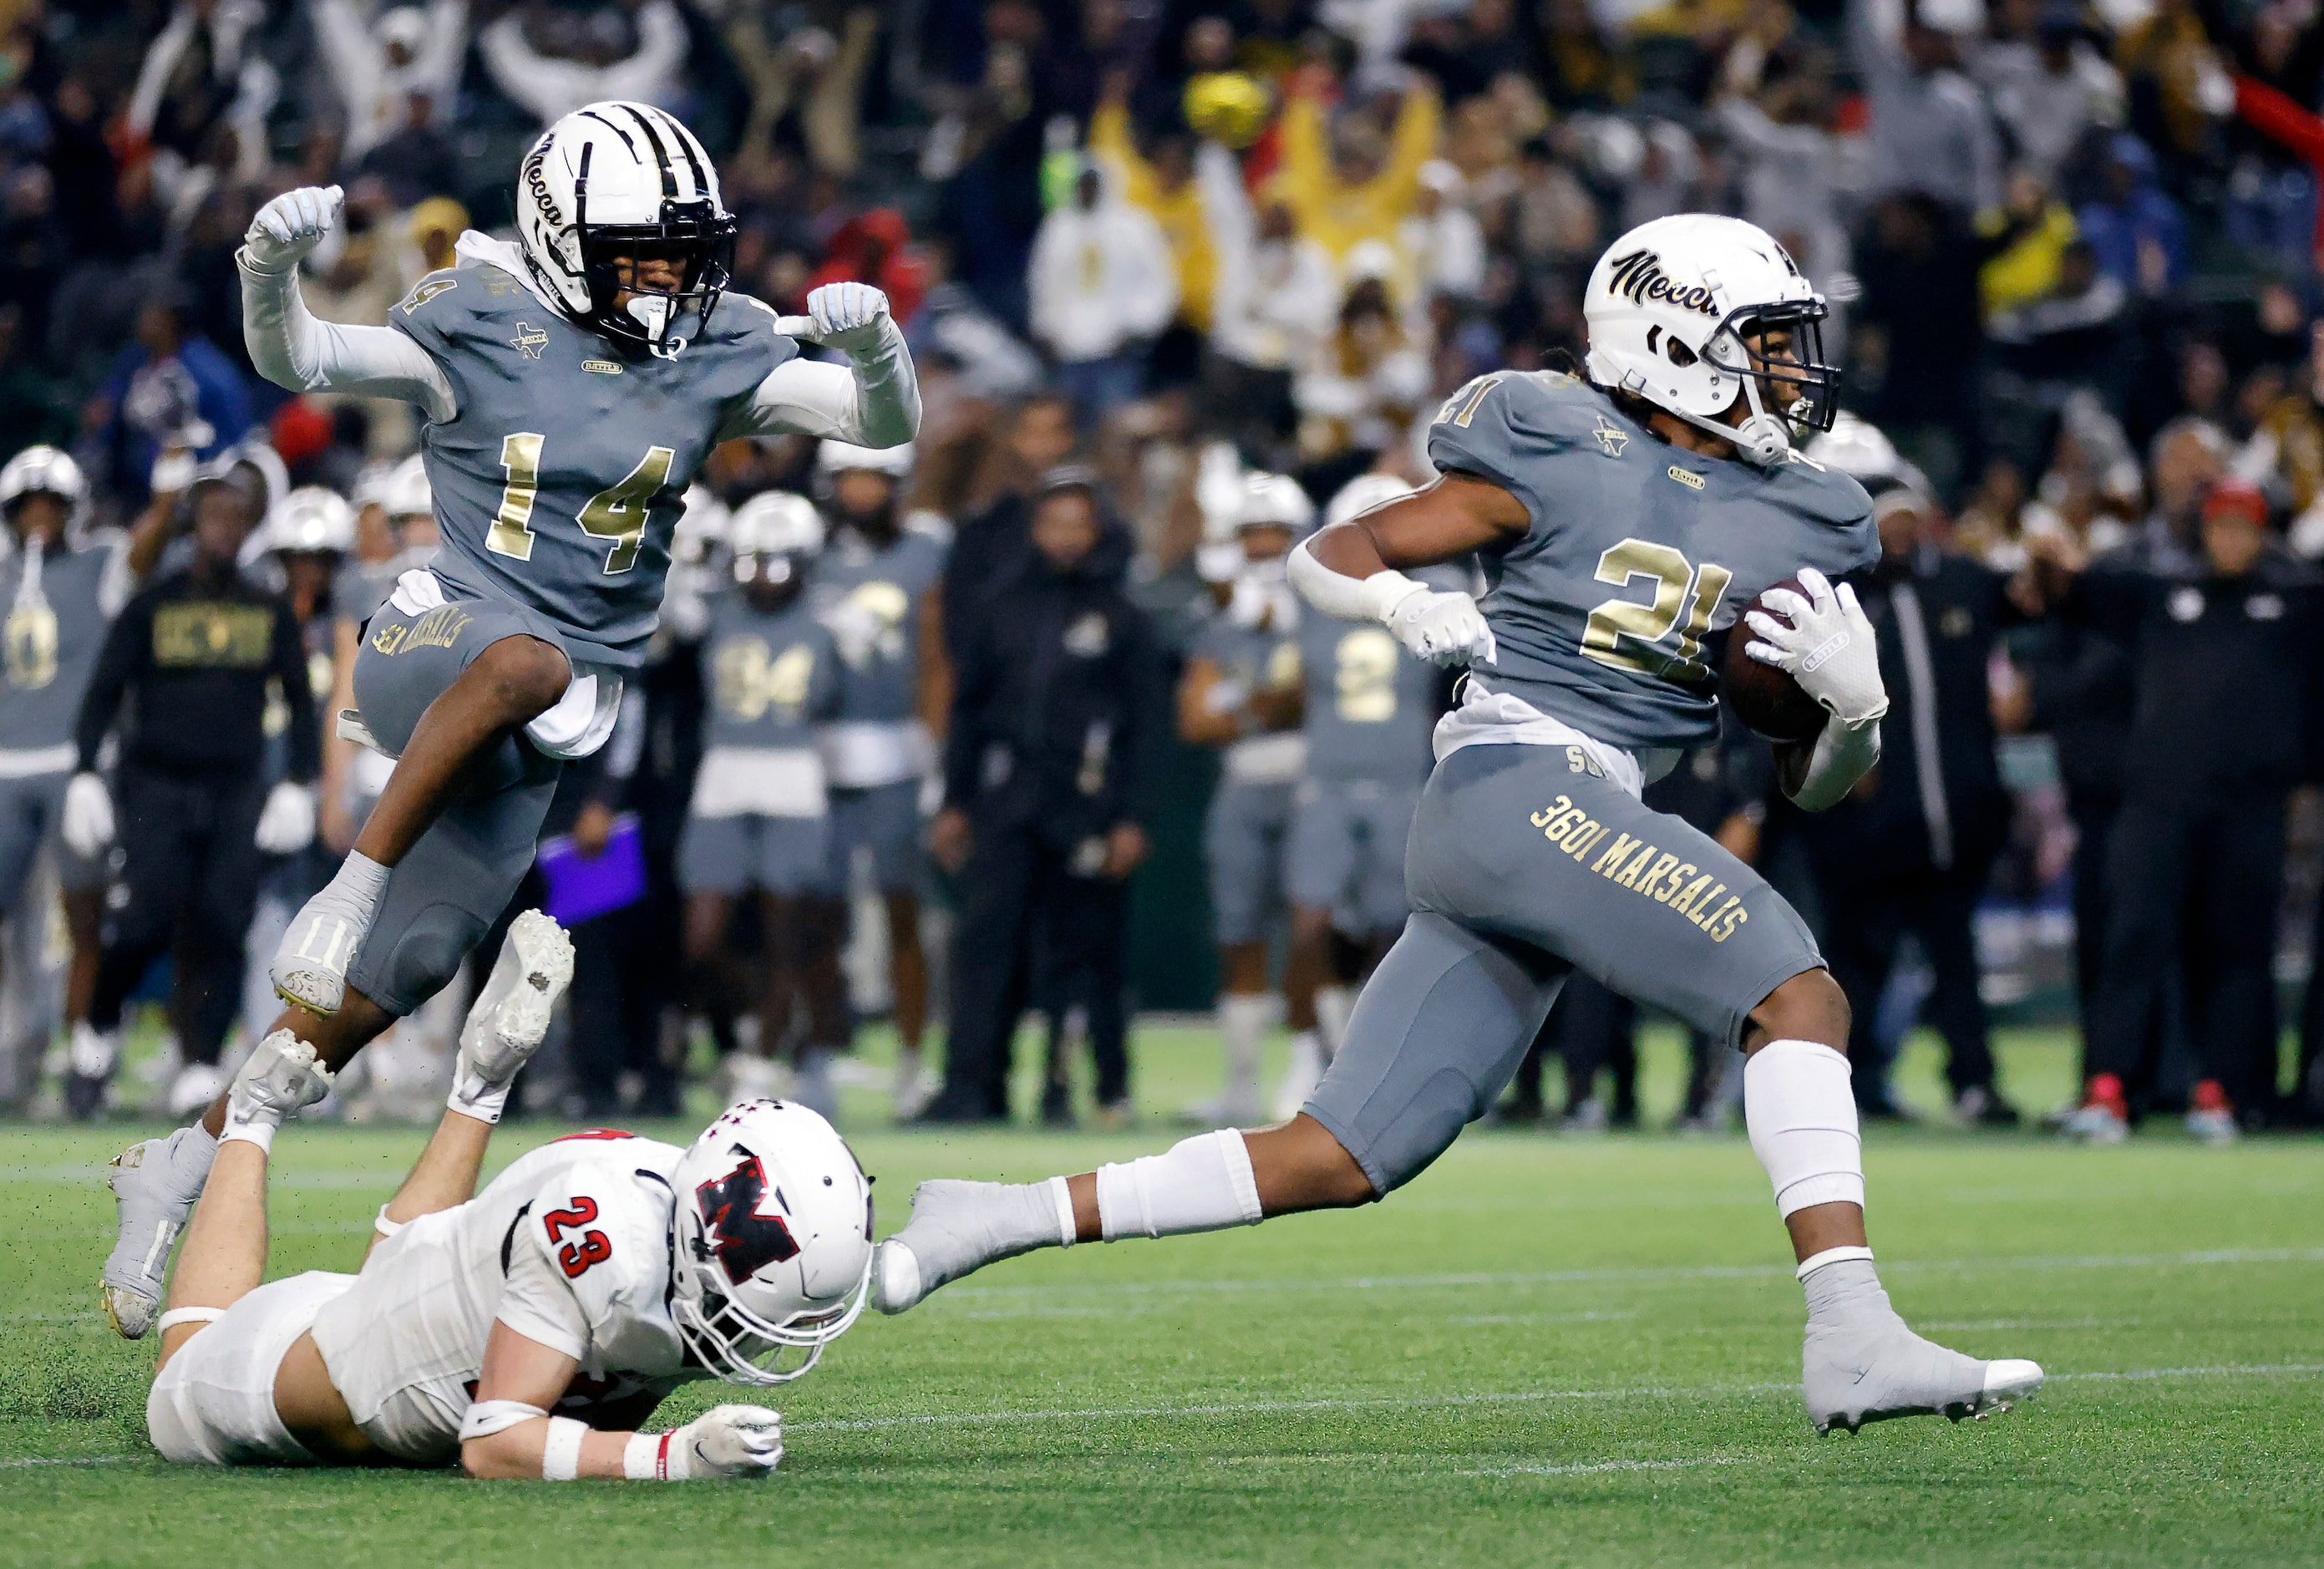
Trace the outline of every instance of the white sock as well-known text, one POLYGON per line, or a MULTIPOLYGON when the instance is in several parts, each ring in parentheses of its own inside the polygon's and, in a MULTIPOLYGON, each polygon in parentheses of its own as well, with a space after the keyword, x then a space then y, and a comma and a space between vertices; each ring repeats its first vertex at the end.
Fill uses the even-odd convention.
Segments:
POLYGON ((1832 1202, 1864 1203, 1865 1194, 1858 1113, 1849 1084, 1849 1059, 1828 1046, 1803 1040, 1775 1040, 1748 1057, 1743 1072, 1746 1122, 1753 1149, 1772 1180, 1779 1215, 1786 1218, 1800 1209, 1832 1202))
POLYGON ((1265 1036, 1275 1011, 1275 999, 1266 994, 1224 994, 1219 999, 1217 1010, 1219 1027, 1224 1042, 1225 1076, 1222 1104, 1233 1116, 1256 1113, 1259 1102, 1259 1067, 1265 1036))
POLYGON ((1820 1252, 1801 1264, 1798 1274, 1804 1288, 1810 1324, 1828 1324, 1867 1319, 1895 1320, 1897 1316, 1876 1273, 1869 1248, 1840 1247, 1820 1252))
POLYGON ((1315 999, 1318 1033, 1321 1038, 1323 1060, 1327 1065, 1335 1057, 1344 1039, 1357 995, 1357 989, 1344 984, 1333 984, 1319 988, 1315 999))
POLYGON ((1137 1234, 1150 1237, 1201 1232, 1258 1223, 1262 1217, 1250 1158, 1241 1132, 1231 1128, 1185 1139, 1161 1154, 1100 1167, 1095 1176, 1102 1239, 1109 1241, 1137 1234))

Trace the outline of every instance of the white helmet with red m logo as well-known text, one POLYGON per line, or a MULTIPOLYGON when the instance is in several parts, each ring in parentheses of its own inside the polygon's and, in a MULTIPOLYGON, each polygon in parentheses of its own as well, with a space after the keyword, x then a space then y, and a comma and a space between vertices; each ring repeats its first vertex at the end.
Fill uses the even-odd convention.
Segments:
POLYGON ((871 1183, 850 1148, 822 1116, 795 1103, 761 1098, 735 1103, 697 1138, 671 1175, 677 1198, 672 1241, 672 1316, 683 1340, 706 1368, 725 1381, 764 1386, 784 1382, 807 1372, 826 1345, 853 1324, 865 1301, 872 1254, 871 1183))

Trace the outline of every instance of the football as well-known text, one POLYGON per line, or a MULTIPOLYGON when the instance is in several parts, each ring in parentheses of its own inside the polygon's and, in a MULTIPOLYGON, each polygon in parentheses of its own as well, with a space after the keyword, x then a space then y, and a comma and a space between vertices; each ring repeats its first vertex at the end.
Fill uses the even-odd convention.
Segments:
POLYGON ((1751 730, 1771 740, 1780 742, 1809 742, 1821 733, 1828 712, 1805 692, 1791 674, 1755 659, 1745 651, 1752 634, 1745 618, 1753 611, 1762 611, 1788 626, 1789 619, 1768 607, 1766 595, 1778 588, 1804 593, 1797 579, 1785 579, 1753 600, 1731 629, 1720 678, 1720 696, 1751 730))

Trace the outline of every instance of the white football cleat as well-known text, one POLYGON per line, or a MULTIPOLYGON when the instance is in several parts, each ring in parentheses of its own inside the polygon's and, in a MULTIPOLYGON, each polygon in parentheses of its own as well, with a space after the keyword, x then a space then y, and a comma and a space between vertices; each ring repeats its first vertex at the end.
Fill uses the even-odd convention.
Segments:
MULTIPOLYGON (((1041 1241, 1011 1241, 1001 1235, 991 1218, 993 1207, 1022 1202, 1011 1191, 1017 1185, 937 1178, 920 1184, 912 1195, 912 1218, 904 1229, 879 1243, 876 1252, 872 1303, 882 1314, 894 1315, 908 1311, 940 1288, 990 1263, 1033 1250, 1041 1241)), ((1056 1241, 1053 1226, 1047 1241, 1056 1241)))
POLYGON ((235 1137, 240 1130, 274 1130, 300 1110, 323 1099, 332 1087, 332 1072, 318 1060, 315 1048, 286 1029, 278 1029, 264 1038, 243 1063, 229 1087, 221 1143, 235 1137))
POLYGON ((1837 1428, 1852 1433, 1866 1423, 1939 1413, 1954 1421, 1995 1416, 2037 1393, 2045 1378, 2040 1365, 2019 1358, 1981 1361, 1926 1341, 1893 1315, 1885 1325, 1809 1325, 1803 1349, 1803 1393, 1811 1417, 1819 1434, 1837 1428))
POLYGON ((350 897, 334 882, 318 892, 296 913, 281 941, 270 966, 270 979, 279 997, 324 1018, 335 1014, 344 1001, 346 968, 352 964, 375 913, 375 904, 364 904, 350 897))
POLYGON ((496 1123, 514 1078, 544 1041, 556 1003, 571 983, 575 960, 570 937, 552 918, 536 909, 521 912, 512 921, 492 971, 462 1026, 450 1103, 453 1109, 496 1123))
POLYGON ((101 1274, 101 1305, 108 1323, 124 1339, 139 1340, 149 1332, 162 1296, 171 1248, 186 1224, 199 1196, 216 1153, 217 1141, 197 1123, 163 1137, 135 1143, 113 1158, 107 1183, 115 1197, 117 1238, 101 1274))

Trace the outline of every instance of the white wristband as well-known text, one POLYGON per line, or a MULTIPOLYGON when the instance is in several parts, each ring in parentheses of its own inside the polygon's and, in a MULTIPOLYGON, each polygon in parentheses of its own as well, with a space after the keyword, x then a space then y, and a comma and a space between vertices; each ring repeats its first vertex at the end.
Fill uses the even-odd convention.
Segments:
POLYGON ((542 1480, 553 1481, 573 1481, 578 1477, 583 1442, 589 1430, 585 1423, 573 1418, 554 1416, 549 1420, 542 1461, 542 1480))
POLYGON ((674 1475, 669 1467, 673 1433, 633 1433, 624 1447, 623 1475, 629 1481, 662 1481, 683 1480, 683 1456, 679 1455, 680 1472, 674 1475))
POLYGON ((1286 577, 1299 595, 1316 609, 1337 619, 1354 621, 1374 620, 1385 623, 1396 605, 1425 586, 1394 569, 1386 569, 1360 579, 1337 572, 1315 559, 1311 549, 1315 535, 1294 548, 1286 562, 1286 577))

